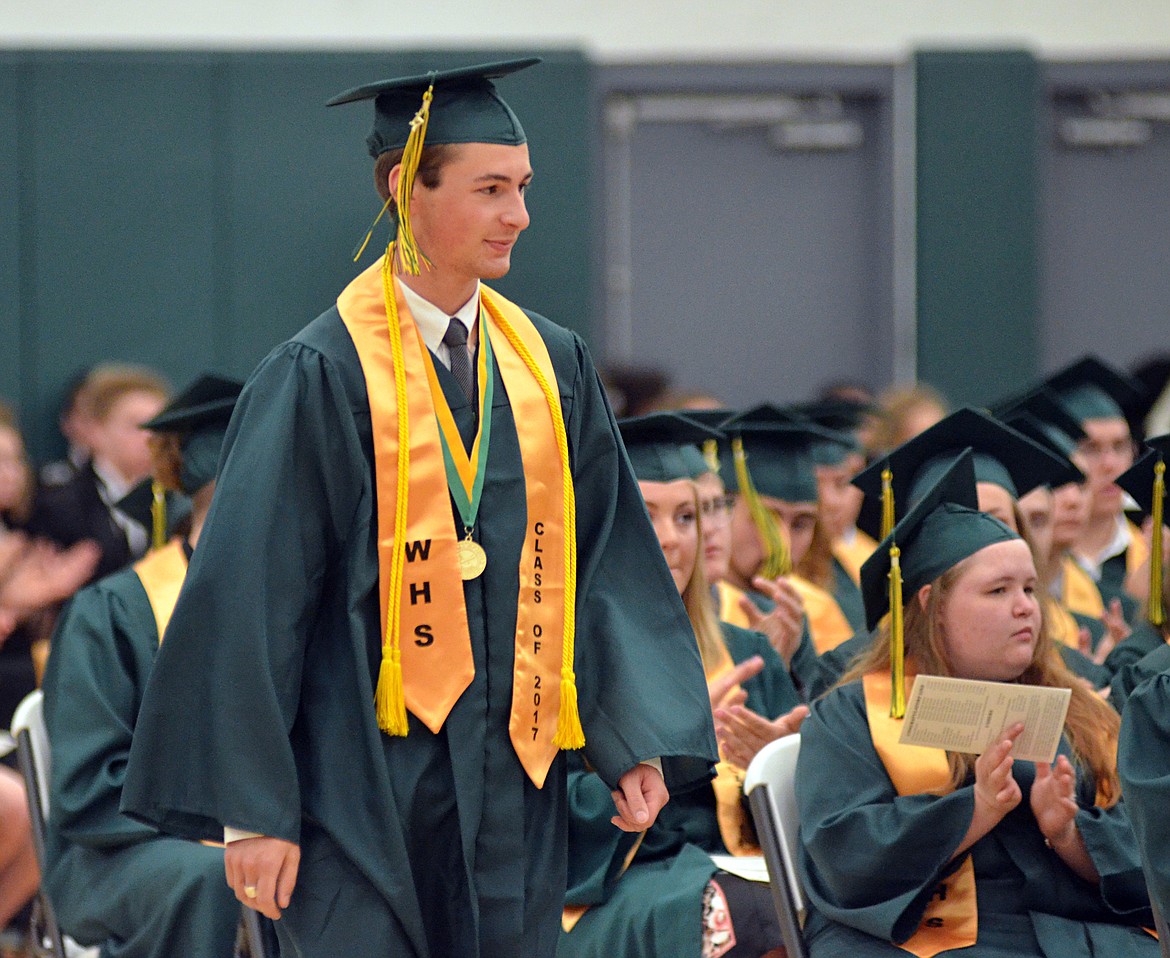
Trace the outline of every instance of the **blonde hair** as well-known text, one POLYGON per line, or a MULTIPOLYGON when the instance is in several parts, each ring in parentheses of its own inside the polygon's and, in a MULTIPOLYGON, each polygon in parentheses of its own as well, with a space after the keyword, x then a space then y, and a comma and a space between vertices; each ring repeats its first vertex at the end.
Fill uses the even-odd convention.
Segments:
MULTIPOLYGON (((697 531, 696 557, 691 575, 682 593, 682 598, 694 631, 705 673, 709 678, 733 664, 725 644, 717 612, 706 577, 703 559, 703 537, 701 523, 696 523, 697 531)), ((692 480, 690 484, 697 516, 699 507, 697 486, 692 480)))
POLYGON ((833 575, 833 561, 832 542, 821 518, 818 506, 818 513, 810 546, 794 570, 800 577, 834 595, 836 591, 833 575))
MULTIPOLYGON (((1041 626, 1031 663, 1017 679, 1017 683, 1071 689, 1071 698, 1064 730, 1077 763, 1090 771, 1096 783, 1099 804, 1104 807, 1115 805, 1121 795, 1116 763, 1120 718, 1114 709, 1080 683, 1064 663, 1051 637, 1040 602, 1041 626)), ((968 557, 934 580, 924 609, 916 594, 911 594, 904 608, 904 643, 908 667, 922 674, 949 676, 953 674, 939 623, 941 609, 949 594, 970 564, 972 557, 968 557)), ((868 673, 890 668, 890 638, 887 618, 870 647, 856 659, 838 685, 853 681, 868 673)), ((962 786, 974 772, 976 756, 947 751, 953 789, 962 786)))
POLYGON ((944 418, 948 411, 947 401, 939 391, 923 382, 909 386, 896 386, 884 392, 879 399, 881 413, 872 438, 873 448, 869 451, 883 454, 895 448, 913 436, 906 435, 908 422, 917 411, 932 408, 938 412, 938 419, 944 418))
POLYGON ((78 402, 92 419, 103 423, 109 416, 116 403, 125 395, 138 392, 153 394, 165 401, 169 398, 170 388, 166 380, 157 373, 143 366, 120 364, 107 364, 98 367, 89 374, 79 390, 78 402))

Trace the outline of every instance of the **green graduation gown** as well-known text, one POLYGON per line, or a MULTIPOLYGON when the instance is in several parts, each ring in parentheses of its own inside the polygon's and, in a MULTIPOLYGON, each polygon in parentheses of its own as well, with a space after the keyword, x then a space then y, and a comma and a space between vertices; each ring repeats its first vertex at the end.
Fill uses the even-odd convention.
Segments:
POLYGON ((832 594, 842 612, 856 633, 866 631, 864 603, 860 589, 838 558, 835 555, 832 559, 832 571, 833 579, 832 594))
MULTIPOLYGON (((475 676, 436 735, 410 715, 408 737, 388 737, 377 727, 372 699, 381 656, 374 448, 365 378, 351 337, 334 307, 265 359, 244 388, 225 441, 216 494, 140 715, 123 801, 130 814, 182 836, 217 837, 224 825, 298 842, 302 851, 297 890, 277 927, 282 949, 303 957, 377 953, 398 956, 550 956, 555 950, 566 878, 566 756, 559 754, 541 790, 526 777, 509 740, 519 559, 527 524, 519 446, 506 388, 496 367, 491 442, 475 536, 489 556, 486 572, 464 584, 475 676)), ((555 366, 576 492, 578 561, 576 678, 588 760, 609 786, 641 760, 661 755, 672 793, 707 779, 716 754, 709 704, 693 633, 653 532, 592 362, 579 337, 530 313, 555 366)), ((436 361, 436 372, 465 444, 472 444, 475 414, 449 370, 436 361)))
POLYGON ((1130 697, 1136 688, 1147 679, 1170 668, 1170 644, 1162 642, 1138 660, 1122 665, 1115 674, 1110 686, 1110 702, 1119 712, 1123 712, 1130 697))
POLYGON ((1105 661, 1105 665, 1114 675, 1125 667, 1135 663, 1156 649, 1167 644, 1167 640, 1160 629, 1144 619, 1135 624, 1131 633, 1112 650, 1105 661))
POLYGON ((1124 796, 1143 857, 1150 894, 1164 916, 1170 915, 1170 862, 1165 851, 1170 845, 1170 691, 1170 671, 1162 671, 1138 687, 1130 697, 1123 713, 1119 747, 1119 771, 1124 796))
MULTIPOLYGON (((939 880, 956 867, 947 863, 966 833, 974 808, 973 783, 941 797, 927 794, 899 796, 875 750, 869 731, 860 681, 835 689, 816 703, 802 727, 802 745, 796 774, 801 840, 800 871, 811 904, 805 930, 811 958, 842 955, 905 958, 909 953, 889 943, 913 935, 939 880)), ((1123 802, 1106 811, 1094 806, 1095 784, 1078 769, 1078 828, 1101 878, 1097 885, 1083 881, 1045 845, 1028 803, 1036 766, 1019 760, 1012 769, 1024 795, 1020 804, 971 849, 978 902, 978 941, 970 948, 940 952, 958 958, 1157 957, 1159 944, 1138 927, 1151 922, 1137 846, 1123 802)))
MULTIPOLYGON (((714 790, 709 785, 672 798, 641 842, 628 868, 622 869, 639 836, 619 830, 609 821, 614 813, 607 785, 575 756, 570 759, 570 880, 566 904, 591 906, 570 932, 562 933, 557 958, 698 958, 700 949, 702 893, 717 869, 709 854, 727 854, 717 822, 714 790)), ((728 651, 736 664, 756 654, 765 660, 765 669, 742 684, 750 708, 772 719, 787 712, 801 701, 782 660, 763 635, 721 622, 728 651)))
POLYGON ((83 945, 102 945, 102 958, 227 958, 232 952, 241 908, 224 880, 223 850, 168 836, 119 814, 119 803, 138 710, 160 644, 156 621, 140 578, 128 568, 78 592, 58 625, 44 682, 45 717, 53 753, 44 884, 63 930, 83 945))

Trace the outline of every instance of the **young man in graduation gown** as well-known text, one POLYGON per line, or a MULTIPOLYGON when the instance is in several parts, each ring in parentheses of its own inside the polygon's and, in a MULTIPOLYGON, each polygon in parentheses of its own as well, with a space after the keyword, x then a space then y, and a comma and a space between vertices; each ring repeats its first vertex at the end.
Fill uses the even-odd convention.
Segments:
POLYGON ((163 485, 194 497, 190 535, 164 542, 137 563, 78 592, 54 635, 44 686, 45 718, 53 753, 44 883, 62 929, 83 945, 100 945, 108 958, 230 958, 241 908, 223 881, 224 850, 169 836, 119 813, 123 781, 139 707, 165 630, 210 504, 221 443, 241 383, 205 375, 146 424, 153 434, 155 471, 163 485))
POLYGON ((1137 381, 1089 355, 1048 377, 1045 384, 1080 425, 1086 436, 1080 441, 1073 461, 1085 472, 1090 500, 1090 517, 1086 529, 1072 551, 1075 560, 1095 582, 1106 607, 1118 598, 1127 621, 1134 621, 1138 603, 1125 587, 1127 578, 1138 571, 1149 552, 1139 530, 1124 517, 1122 491, 1116 484, 1117 477, 1133 465, 1135 456, 1134 442, 1123 409, 1140 401, 1144 392, 1137 381))
POLYGON ((244 389, 227 438, 215 503, 170 627, 135 736, 123 806, 136 816, 181 834, 228 838, 227 876, 239 899, 276 919, 282 950, 296 955, 551 956, 555 951, 566 878, 566 749, 580 748, 613 793, 620 828, 647 828, 667 795, 707 779, 716 756, 709 705, 693 635, 640 500, 596 372, 581 339, 480 284, 508 272, 512 247, 529 221, 523 196, 532 175, 524 131, 490 81, 536 62, 529 59, 386 81, 341 94, 332 103, 374 99, 375 182, 398 218, 398 235, 384 258, 353 280, 333 307, 262 362, 244 389))

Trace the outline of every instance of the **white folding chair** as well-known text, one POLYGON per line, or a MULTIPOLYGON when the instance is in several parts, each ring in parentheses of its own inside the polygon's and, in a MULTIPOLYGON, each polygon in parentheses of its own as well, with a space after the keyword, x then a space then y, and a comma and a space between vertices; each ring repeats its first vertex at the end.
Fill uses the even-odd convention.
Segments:
MULTIPOLYGON (((37 689, 24 698, 14 712, 11 731, 16 740, 19 762, 27 793, 36 856, 42 874, 45 866, 45 827, 49 813, 49 781, 51 769, 51 754, 43 714, 43 693, 37 689)), ((60 932, 52 905, 42 889, 35 900, 30 931, 30 940, 35 958, 98 958, 100 953, 98 948, 85 949, 60 932)))
MULTIPOLYGON (((51 750, 43 714, 43 692, 36 690, 28 695, 18 706, 13 716, 11 731, 16 740, 20 765, 27 792, 36 856, 43 874, 45 849, 44 842, 45 828, 49 813, 49 784, 51 772, 51 750)), ((35 958, 100 958, 100 948, 84 948, 60 932, 51 903, 44 892, 40 890, 36 899, 30 935, 35 958)), ((269 951, 257 912, 241 906, 241 919, 236 948, 236 954, 255 958, 267 958, 269 951)))
POLYGON ((771 889, 788 958, 806 958, 807 954, 802 932, 802 923, 806 902, 797 871, 799 816, 794 789, 795 769, 800 747, 800 735, 790 735, 768 744, 752 760, 745 774, 744 791, 748 798, 756 830, 769 871, 771 889))

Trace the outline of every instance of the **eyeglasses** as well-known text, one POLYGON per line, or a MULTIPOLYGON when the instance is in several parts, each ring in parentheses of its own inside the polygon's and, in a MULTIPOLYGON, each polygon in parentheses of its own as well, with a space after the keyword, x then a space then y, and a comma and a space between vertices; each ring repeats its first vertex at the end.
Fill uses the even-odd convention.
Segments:
POLYGON ((723 495, 703 500, 700 504, 700 512, 702 521, 711 522, 723 522, 729 519, 734 499, 731 495, 723 495))

